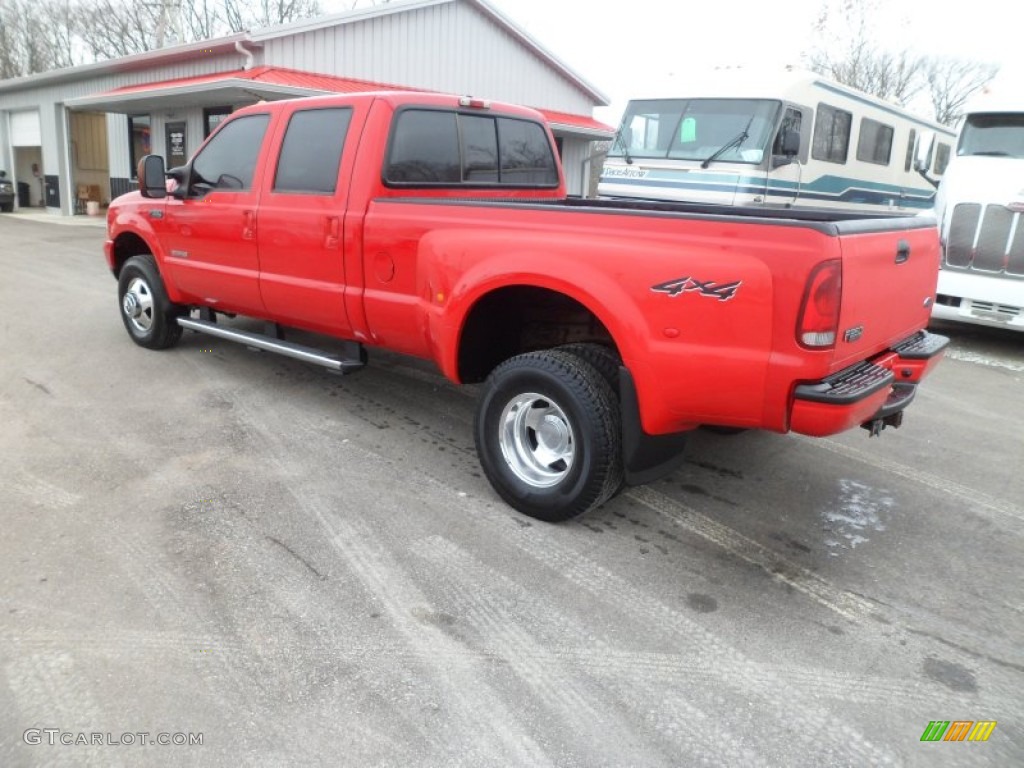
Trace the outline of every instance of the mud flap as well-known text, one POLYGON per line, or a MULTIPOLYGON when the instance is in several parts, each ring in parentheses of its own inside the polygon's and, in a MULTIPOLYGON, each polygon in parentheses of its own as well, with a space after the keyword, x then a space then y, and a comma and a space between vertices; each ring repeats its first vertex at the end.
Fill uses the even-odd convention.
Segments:
POLYGON ((670 473, 683 463, 687 432, 674 433, 665 435, 650 435, 644 432, 640 419, 638 399, 632 375, 626 367, 619 366, 619 388, 622 423, 622 448, 626 484, 632 486, 650 483, 670 473))

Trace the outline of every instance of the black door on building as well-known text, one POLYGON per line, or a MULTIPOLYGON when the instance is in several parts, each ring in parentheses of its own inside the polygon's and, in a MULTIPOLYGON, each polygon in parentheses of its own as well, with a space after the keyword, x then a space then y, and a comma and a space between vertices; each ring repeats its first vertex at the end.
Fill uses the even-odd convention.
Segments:
POLYGON ((186 141, 186 125, 185 121, 165 123, 166 147, 166 167, 173 168, 185 164, 188 159, 186 141))

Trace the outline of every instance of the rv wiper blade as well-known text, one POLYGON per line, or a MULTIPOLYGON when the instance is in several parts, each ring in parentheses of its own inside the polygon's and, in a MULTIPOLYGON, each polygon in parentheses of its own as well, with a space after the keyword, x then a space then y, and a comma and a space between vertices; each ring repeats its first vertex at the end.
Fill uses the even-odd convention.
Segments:
POLYGON ((630 154, 621 129, 616 134, 614 142, 613 140, 612 150, 617 145, 621 146, 623 156, 627 164, 633 164, 633 160, 630 154))
POLYGON ((700 164, 702 169, 707 169, 709 165, 727 151, 742 144, 749 136, 749 129, 752 124, 754 118, 752 116, 743 130, 732 139, 717 150, 700 164))

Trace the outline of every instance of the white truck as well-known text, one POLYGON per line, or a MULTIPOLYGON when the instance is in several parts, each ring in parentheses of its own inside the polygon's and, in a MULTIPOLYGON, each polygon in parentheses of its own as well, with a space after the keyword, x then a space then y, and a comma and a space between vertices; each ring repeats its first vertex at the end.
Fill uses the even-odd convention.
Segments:
MULTIPOLYGON (((935 215, 939 225, 942 248, 936 300, 932 312, 936 318, 1024 331, 1024 153, 1024 95, 996 83, 986 87, 969 104, 960 128, 956 150, 940 183, 935 200, 935 215)), ((919 167, 930 165, 930 146, 923 142, 916 161, 919 167)))

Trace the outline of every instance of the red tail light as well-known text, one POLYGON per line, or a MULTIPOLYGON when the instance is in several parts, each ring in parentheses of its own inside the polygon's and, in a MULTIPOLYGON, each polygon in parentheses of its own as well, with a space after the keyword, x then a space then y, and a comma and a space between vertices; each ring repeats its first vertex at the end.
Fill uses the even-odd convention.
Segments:
POLYGON ((839 323, 842 280, 841 262, 837 260, 824 261, 816 266, 809 276, 802 301, 797 330, 797 340, 804 347, 821 349, 834 346, 839 323))

